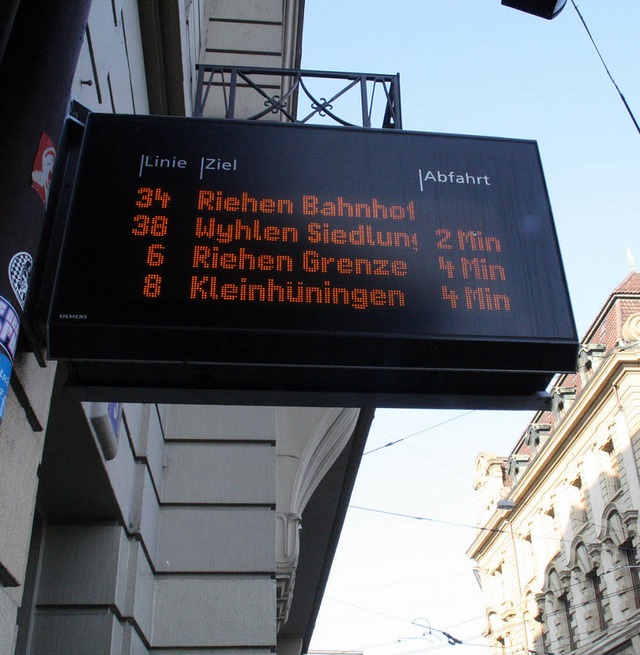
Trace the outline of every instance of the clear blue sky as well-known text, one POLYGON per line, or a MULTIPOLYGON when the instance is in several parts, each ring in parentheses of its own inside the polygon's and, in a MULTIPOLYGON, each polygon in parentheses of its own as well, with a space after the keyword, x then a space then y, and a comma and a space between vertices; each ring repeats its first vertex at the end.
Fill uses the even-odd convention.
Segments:
MULTIPOLYGON (((539 144, 579 334, 583 334, 610 292, 629 271, 626 252, 629 247, 640 266, 640 138, 570 2, 554 21, 545 21, 501 6, 500 0, 306 0, 303 68, 400 74, 404 128, 408 130, 535 139, 539 144)), ((390 447, 365 456, 351 505, 436 519, 422 522, 359 509, 350 510, 312 646, 317 649, 364 649, 367 655, 402 655, 451 648, 435 637, 415 640, 424 631, 410 623, 413 618, 426 617, 433 627, 447 630, 466 643, 455 647, 458 655, 488 652, 477 637, 484 627, 482 600, 464 553, 475 533, 471 528, 448 526, 440 521, 474 524, 477 513, 471 486, 475 456, 481 449, 507 454, 525 427, 530 415, 516 412, 410 411, 380 410, 369 440, 369 449, 459 416, 451 422, 390 447)), ((640 4, 635 0, 580 0, 579 7, 620 89, 640 120, 640 4)))

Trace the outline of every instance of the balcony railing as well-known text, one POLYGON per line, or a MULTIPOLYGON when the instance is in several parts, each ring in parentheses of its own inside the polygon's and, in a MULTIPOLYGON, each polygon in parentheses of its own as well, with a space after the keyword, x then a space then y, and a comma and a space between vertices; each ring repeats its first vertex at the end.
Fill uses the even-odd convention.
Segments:
POLYGON ((263 68, 202 65, 198 67, 198 75, 194 115, 200 117, 224 117, 230 119, 261 120, 275 120, 287 122, 402 129, 400 98, 399 75, 388 75, 263 68))

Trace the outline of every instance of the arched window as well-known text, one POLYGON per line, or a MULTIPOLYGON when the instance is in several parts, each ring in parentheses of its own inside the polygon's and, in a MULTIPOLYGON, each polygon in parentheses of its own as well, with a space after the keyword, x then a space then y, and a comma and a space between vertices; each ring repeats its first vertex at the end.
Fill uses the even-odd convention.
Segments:
POLYGON ((575 556, 577 564, 579 569, 585 577, 586 586, 585 590, 586 594, 584 610, 589 626, 589 631, 602 631, 606 629, 608 608, 605 607, 603 587, 602 582, 597 570, 597 565, 592 559, 584 544, 580 544, 576 547, 575 556))
POLYGON ((546 628, 552 641, 549 645, 549 649, 554 652, 559 651, 574 650, 576 646, 575 635, 576 626, 574 613, 567 590, 563 588, 559 574, 555 569, 550 569, 546 575, 545 594, 548 605, 546 628))

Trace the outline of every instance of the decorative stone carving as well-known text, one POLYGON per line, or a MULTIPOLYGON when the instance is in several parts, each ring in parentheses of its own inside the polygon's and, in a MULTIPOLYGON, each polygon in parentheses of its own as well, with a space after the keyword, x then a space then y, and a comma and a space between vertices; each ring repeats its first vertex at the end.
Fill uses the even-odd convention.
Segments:
POLYGON ((299 554, 299 536, 303 511, 314 491, 343 450, 353 433, 359 414, 358 408, 278 408, 277 428, 276 551, 276 573, 278 592, 278 628, 286 621, 292 599, 299 554))
POLYGON ((580 348, 578 356, 578 369, 583 386, 585 385, 604 358, 606 353, 606 346, 599 344, 583 344, 580 348))
POLYGON ((299 533, 301 526, 301 516, 296 514, 277 512, 276 517, 277 552, 277 569, 276 573, 277 587, 277 622, 278 628, 286 621, 292 600, 295 583, 295 576, 299 552, 299 533))
POLYGON ((556 387, 551 390, 552 400, 552 409, 557 425, 566 411, 574 401, 576 397, 576 389, 573 387, 556 387))
POLYGON ((533 423, 528 426, 524 436, 525 442, 531 448, 532 454, 532 458, 536 456, 542 444, 549 436, 551 428, 550 424, 544 423, 533 423))
POLYGON ((518 481, 520 477, 528 465, 530 456, 518 454, 510 456, 507 462, 507 472, 511 480, 511 486, 514 486, 518 481))
POLYGON ((497 502, 507 495, 508 490, 504 485, 504 476, 503 472, 506 459, 489 452, 481 452, 476 456, 475 467, 475 473, 473 481, 473 488, 479 492, 479 499, 481 510, 477 524, 482 524, 488 520, 490 515, 495 511, 497 502))
POLYGON ((630 316, 625 322, 622 329, 622 335, 625 342, 630 343, 640 341, 640 313, 637 313, 630 316))

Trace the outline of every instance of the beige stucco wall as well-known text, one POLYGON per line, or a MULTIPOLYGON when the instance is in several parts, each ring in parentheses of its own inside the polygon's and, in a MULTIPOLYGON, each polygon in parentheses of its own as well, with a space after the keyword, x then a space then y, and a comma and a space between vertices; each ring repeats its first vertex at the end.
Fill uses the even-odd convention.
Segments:
POLYGON ((468 552, 478 565, 487 607, 487 633, 494 652, 526 650, 562 652, 579 647, 579 653, 606 652, 640 635, 640 611, 634 599, 633 580, 623 547, 632 539, 634 562, 637 543, 637 516, 640 505, 640 482, 637 457, 640 446, 640 350, 637 346, 617 350, 602 364, 570 407, 564 411, 551 436, 540 448, 518 479, 501 493, 515 502, 515 510, 508 512, 493 508, 490 518, 481 522, 483 528, 468 552), (596 573, 602 592, 602 627, 590 575, 596 573), (572 625, 570 630, 561 599, 568 592, 572 625), (540 615, 544 619, 545 634, 543 643, 540 615))

